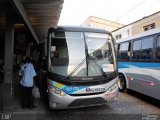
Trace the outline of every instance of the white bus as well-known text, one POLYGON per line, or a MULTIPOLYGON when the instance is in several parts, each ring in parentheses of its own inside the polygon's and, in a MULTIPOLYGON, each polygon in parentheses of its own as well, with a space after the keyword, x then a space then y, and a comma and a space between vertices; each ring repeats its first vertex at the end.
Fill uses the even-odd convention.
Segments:
POLYGON ((160 100, 160 50, 160 29, 156 28, 130 37, 118 40, 116 41, 118 56, 119 76, 119 90, 122 91, 129 89, 139 92, 146 95, 157 99, 160 100))
POLYGON ((100 105, 105 104, 109 101, 115 100, 118 95, 118 73, 117 62, 115 54, 114 43, 112 35, 108 32, 104 30, 100 29, 87 28, 83 27, 58 27, 56 28, 50 28, 48 32, 47 47, 47 58, 48 66, 47 71, 49 104, 50 108, 55 109, 60 109, 80 107, 100 105))

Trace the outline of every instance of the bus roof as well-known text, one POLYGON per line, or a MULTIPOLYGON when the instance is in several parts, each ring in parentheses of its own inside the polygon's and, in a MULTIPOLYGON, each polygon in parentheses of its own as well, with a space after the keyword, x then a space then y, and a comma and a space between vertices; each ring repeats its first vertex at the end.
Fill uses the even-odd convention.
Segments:
POLYGON ((160 28, 154 28, 156 29, 149 30, 142 33, 141 33, 128 37, 116 40, 116 43, 119 43, 132 40, 135 39, 147 36, 155 34, 160 33, 160 28))
POLYGON ((81 26, 59 26, 55 28, 52 27, 51 29, 50 27, 48 32, 59 31, 68 31, 81 32, 90 32, 103 33, 112 34, 110 32, 105 30, 105 29, 94 28, 81 26))

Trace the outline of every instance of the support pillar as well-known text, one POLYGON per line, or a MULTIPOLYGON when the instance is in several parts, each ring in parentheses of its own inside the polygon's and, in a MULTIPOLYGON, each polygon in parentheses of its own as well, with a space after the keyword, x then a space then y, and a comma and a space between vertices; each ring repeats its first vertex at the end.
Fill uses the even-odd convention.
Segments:
POLYGON ((14 46, 14 22, 13 17, 10 16, 13 16, 11 12, 9 12, 13 10, 7 10, 6 19, 6 25, 5 42, 5 48, 4 61, 5 65, 4 66, 5 72, 4 76, 3 93, 3 107, 4 111, 11 107, 12 103, 13 95, 13 88, 12 90, 13 86, 12 87, 13 79, 13 62, 14 46))

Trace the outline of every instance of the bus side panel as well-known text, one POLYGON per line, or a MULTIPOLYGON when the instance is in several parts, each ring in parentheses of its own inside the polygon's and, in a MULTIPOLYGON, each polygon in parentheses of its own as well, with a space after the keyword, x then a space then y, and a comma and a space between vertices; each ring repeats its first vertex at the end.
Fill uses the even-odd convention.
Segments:
POLYGON ((126 66, 126 68, 121 68, 120 70, 124 72, 125 72, 127 80, 128 85, 128 89, 130 89, 144 94, 152 97, 158 99, 160 99, 160 94, 159 96, 158 91, 160 91, 160 78, 159 74, 160 68, 160 63, 151 63, 135 62, 122 62, 123 66, 126 66))
POLYGON ((138 82, 140 81, 135 79, 136 77, 135 76, 136 72, 134 68, 133 70, 129 67, 131 63, 129 62, 118 62, 119 68, 119 73, 122 73, 125 77, 127 85, 127 87, 126 85, 127 89, 129 89, 133 90, 138 91, 140 87, 138 82))

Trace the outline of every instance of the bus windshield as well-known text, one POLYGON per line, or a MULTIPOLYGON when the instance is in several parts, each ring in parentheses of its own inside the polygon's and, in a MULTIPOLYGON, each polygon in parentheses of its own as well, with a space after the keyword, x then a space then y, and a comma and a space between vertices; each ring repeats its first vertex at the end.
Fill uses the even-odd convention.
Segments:
POLYGON ((53 32, 55 33, 50 33, 50 40, 49 61, 49 70, 50 72, 64 76, 69 76, 69 75, 78 77, 97 76, 103 75, 103 72, 107 73, 112 72, 116 70, 115 65, 116 64, 115 59, 113 54, 114 54, 113 44, 111 38, 112 37, 108 34, 84 32, 53 32))

